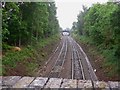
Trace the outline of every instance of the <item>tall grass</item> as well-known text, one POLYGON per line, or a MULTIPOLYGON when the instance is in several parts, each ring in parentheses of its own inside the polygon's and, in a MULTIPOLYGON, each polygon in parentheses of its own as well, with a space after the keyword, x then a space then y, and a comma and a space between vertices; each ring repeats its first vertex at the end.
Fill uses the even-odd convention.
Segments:
POLYGON ((7 53, 6 51, 2 58, 2 74, 5 75, 6 75, 7 71, 11 68, 16 68, 16 67, 18 63, 19 62, 20 62, 26 65, 26 69, 30 75, 31 74, 35 72, 32 72, 37 68, 39 67, 40 59, 41 61, 43 57, 44 59, 43 54, 45 54, 44 52, 40 52, 40 51, 43 47, 47 46, 51 43, 56 42, 59 40, 59 35, 53 35, 55 36, 51 36, 51 37, 40 40, 38 43, 32 46, 29 45, 21 49, 23 50, 19 51, 14 52, 16 51, 7 50, 7 53), (28 62, 28 59, 30 59, 30 62, 28 62))

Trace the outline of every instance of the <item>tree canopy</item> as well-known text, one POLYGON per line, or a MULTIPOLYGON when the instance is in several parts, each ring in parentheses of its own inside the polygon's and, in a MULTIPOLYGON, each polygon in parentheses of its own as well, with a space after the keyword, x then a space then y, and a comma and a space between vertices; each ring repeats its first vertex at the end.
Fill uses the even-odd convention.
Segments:
MULTIPOLYGON (((108 65, 112 65, 115 66, 119 64, 120 64, 120 21, 120 3, 114 2, 108 2, 105 4, 98 4, 100 3, 95 4, 91 7, 88 9, 84 7, 83 6, 83 11, 79 13, 77 22, 73 24, 73 30, 75 26, 77 30, 77 31, 80 36, 83 36, 89 38, 92 43, 92 44, 96 45, 99 49, 102 49, 102 53, 104 53, 106 58, 110 64, 108 65)), ((120 70, 120 68, 116 67, 118 71, 116 72, 119 72, 120 70)))
POLYGON ((14 46, 18 46, 31 44, 37 42, 41 39, 47 37, 52 36, 52 35, 57 33, 59 29, 59 26, 58 21, 56 15, 56 7, 54 2, 20 2, 6 2, 5 6, 2 10, 2 31, 3 45, 6 44, 12 45, 14 46))

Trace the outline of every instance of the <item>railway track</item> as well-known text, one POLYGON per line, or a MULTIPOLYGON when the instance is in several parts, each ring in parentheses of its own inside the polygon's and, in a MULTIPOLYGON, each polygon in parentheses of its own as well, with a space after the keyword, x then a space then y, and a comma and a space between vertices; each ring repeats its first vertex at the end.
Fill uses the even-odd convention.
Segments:
MULTIPOLYGON (((50 78, 61 78, 59 77, 64 78, 62 77, 68 78, 68 77, 72 79, 85 80, 89 80, 96 81, 98 80, 96 74, 95 76, 95 72, 94 72, 92 67, 85 53, 76 41, 72 38, 68 36, 64 36, 62 39, 62 40, 58 46, 54 51, 53 55, 49 58, 48 62, 46 62, 46 66, 49 66, 45 69, 48 71, 45 71, 44 76, 46 76, 50 78), (64 72, 65 73, 67 72, 65 71, 66 69, 68 74, 69 72, 69 76, 64 76, 64 72), (67 64, 65 63, 69 63, 68 62, 72 64, 67 64), (68 55, 68 51, 70 52, 68 55), (49 68, 50 66, 50 70, 49 68), (67 58, 68 57, 70 58, 67 58), (68 66, 65 66, 66 65, 68 66)), ((67 73, 66 75, 68 75, 67 73)))
POLYGON ((84 58, 85 59, 80 61, 85 62, 86 62, 87 67, 83 69, 86 69, 88 74, 90 74, 85 78, 93 81, 98 81, 98 79, 96 75, 90 62, 87 56, 79 44, 74 40, 74 42, 78 48, 79 49, 79 53, 83 53, 81 54, 84 58))
POLYGON ((52 58, 53 56, 54 58, 55 53, 57 52, 60 47, 62 43, 62 40, 57 46, 55 50, 54 50, 52 55, 51 54, 51 58, 50 56, 49 58, 45 64, 46 65, 49 63, 52 58))
POLYGON ((68 39, 70 40, 72 47, 71 46, 72 50, 72 57, 71 61, 72 59, 71 64, 71 68, 72 66, 71 71, 71 78, 74 79, 78 79, 79 80, 80 79, 85 80, 85 77, 83 67, 81 62, 81 58, 79 53, 74 42, 72 38, 68 39))
POLYGON ((76 41, 71 38, 70 37, 72 48, 72 59, 71 64, 72 62, 71 66, 72 66, 71 72, 72 72, 71 78, 73 79, 77 79, 88 80, 97 81, 98 80, 96 75, 95 74, 91 65, 85 53, 76 41))
POLYGON ((63 66, 64 64, 67 51, 67 37, 66 39, 63 43, 62 47, 59 54, 53 67, 52 68, 52 69, 49 74, 48 77, 52 78, 50 77, 57 77, 55 78, 60 77, 60 74, 63 68, 63 66))
POLYGON ((77 49, 76 48, 74 44, 72 47, 73 48, 72 57, 72 79, 81 79, 85 80, 85 77, 83 67, 82 65, 80 56, 77 49))
MULTIPOLYGON (((43 68, 39 70, 37 75, 40 76, 45 76, 45 74, 43 74, 46 69, 46 68, 48 65, 56 55, 56 53, 60 51, 59 48, 60 50, 64 42, 64 40, 61 40, 54 50, 49 58, 45 63, 43 68), (42 72, 43 75, 41 75, 42 72)), ((62 38, 61 37, 61 39, 62 39, 62 38)))

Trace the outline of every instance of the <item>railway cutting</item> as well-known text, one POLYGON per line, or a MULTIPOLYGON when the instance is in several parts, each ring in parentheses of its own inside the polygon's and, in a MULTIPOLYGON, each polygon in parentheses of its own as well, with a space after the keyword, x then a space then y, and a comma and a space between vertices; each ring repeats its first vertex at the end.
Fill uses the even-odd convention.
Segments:
POLYGON ((85 80, 89 80, 96 81, 98 80, 96 75, 92 67, 92 65, 91 65, 87 56, 81 47, 71 36, 65 36, 67 35, 63 36, 62 36, 60 44, 56 47, 52 55, 47 62, 44 68, 44 71, 43 71, 41 76, 43 77, 56 78, 65 78, 70 79, 85 80))

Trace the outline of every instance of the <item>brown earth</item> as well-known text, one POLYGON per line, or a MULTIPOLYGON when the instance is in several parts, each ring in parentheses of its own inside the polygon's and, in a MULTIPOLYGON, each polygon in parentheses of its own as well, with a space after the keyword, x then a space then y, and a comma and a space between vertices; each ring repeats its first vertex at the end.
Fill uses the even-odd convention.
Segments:
MULTIPOLYGON (((10 67, 3 67, 8 70, 7 71, 4 76, 40 76, 38 74, 38 70, 41 68, 37 68, 31 72, 28 70, 27 66, 30 62, 31 63, 35 62, 35 60, 31 58, 27 58, 29 59, 24 60, 21 62, 17 62, 15 67, 14 68, 10 67)), ((39 51, 36 51, 40 53, 38 53, 39 55, 39 59, 36 55, 35 58, 36 56, 39 60, 38 59, 36 63, 40 66, 38 67, 42 67, 45 63, 47 59, 48 61, 48 59, 51 55, 53 51, 57 46, 59 43, 60 38, 59 40, 55 41, 52 42, 45 46, 46 47, 39 48, 39 51)))

